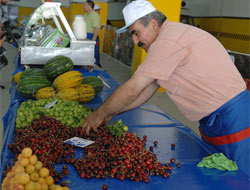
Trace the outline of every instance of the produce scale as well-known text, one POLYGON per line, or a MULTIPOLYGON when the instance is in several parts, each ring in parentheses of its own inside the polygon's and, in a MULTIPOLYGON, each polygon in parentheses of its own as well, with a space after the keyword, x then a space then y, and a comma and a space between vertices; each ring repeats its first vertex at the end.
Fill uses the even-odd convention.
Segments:
POLYGON ((73 61, 75 66, 76 65, 82 66, 87 65, 94 65, 95 60, 94 55, 94 48, 96 42, 91 40, 77 40, 60 7, 62 3, 50 2, 45 2, 40 6, 36 9, 30 17, 25 28, 24 33, 20 41, 21 51, 21 57, 22 61, 21 64, 30 65, 43 65, 45 61, 55 56, 60 55, 69 55, 73 61), (46 24, 46 20, 52 20, 51 22, 55 24, 55 28, 48 24, 46 24), (63 28, 66 30, 66 34, 64 33, 63 28))

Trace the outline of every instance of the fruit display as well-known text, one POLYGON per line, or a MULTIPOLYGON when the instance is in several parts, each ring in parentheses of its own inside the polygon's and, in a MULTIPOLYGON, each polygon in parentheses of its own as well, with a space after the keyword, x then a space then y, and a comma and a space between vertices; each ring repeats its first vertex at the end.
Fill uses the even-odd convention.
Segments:
POLYGON ((76 101, 79 99, 79 93, 76 89, 72 88, 65 88, 67 89, 60 90, 60 91, 56 93, 56 98, 61 99, 67 100, 76 101))
POLYGON ((95 89, 90 85, 86 84, 82 84, 80 85, 75 88, 77 92, 79 97, 78 96, 78 101, 83 102, 88 102, 92 100, 95 96, 95 89))
POLYGON ((37 156, 34 154, 32 154, 32 149, 27 147, 25 147, 18 156, 17 160, 12 168, 7 172, 6 176, 3 180, 1 187, 2 190, 38 190, 36 189, 42 190, 46 190, 54 188, 52 187, 57 187, 57 189, 68 190, 70 189, 67 187, 62 187, 59 185, 55 185, 53 177, 49 175, 49 171, 48 168, 44 167, 43 166, 42 162, 38 160, 37 156))
POLYGON ((47 99, 51 98, 55 96, 55 91, 53 87, 45 87, 43 88, 42 88, 37 91, 36 90, 35 97, 35 98, 39 100, 40 99, 47 99))
POLYGON ((103 90, 104 85, 102 81, 102 80, 95 76, 90 76, 88 77, 84 77, 83 82, 81 83, 86 84, 88 84, 94 88, 95 90, 95 94, 97 94, 103 90))
MULTIPOLYGON (((149 182, 151 176, 161 176, 165 178, 169 177, 173 168, 171 165, 173 163, 174 158, 170 159, 170 163, 164 164, 157 161, 157 156, 151 151, 146 149, 144 145, 147 141, 147 136, 139 137, 127 131, 121 121, 111 123, 112 127, 104 125, 99 127, 97 132, 91 131, 88 137, 81 127, 74 128, 65 125, 53 118, 47 117, 42 117, 32 121, 31 125, 23 129, 16 129, 13 143, 8 146, 15 154, 18 159, 18 155, 24 147, 30 147, 39 160, 43 162, 43 166, 48 168, 50 171, 50 175, 54 177, 55 182, 57 182, 65 175, 70 175, 67 166, 63 166, 61 173, 55 171, 53 163, 61 164, 62 163, 72 164, 81 178, 85 179, 96 178, 105 178, 109 177, 113 178, 117 178, 122 181, 126 179, 138 182, 149 182), (73 146, 65 143, 64 141, 73 137, 78 137, 88 139, 94 141, 94 143, 84 148, 84 155, 77 159, 75 157, 75 151, 73 146), (116 127, 124 129, 121 135, 113 135, 110 130, 116 127)), ((181 167, 179 163, 177 167, 181 167)))
POLYGON ((45 76, 44 71, 43 69, 38 68, 34 68, 32 69, 28 69, 22 72, 21 77, 20 75, 20 80, 22 80, 24 78, 34 76, 45 76))
POLYGON ((62 172, 57 172, 54 168, 54 163, 60 164, 64 162, 74 164, 74 148, 72 145, 64 143, 64 141, 76 136, 81 137, 85 137, 81 126, 77 128, 73 128, 70 126, 63 125, 61 122, 51 117, 46 117, 46 116, 38 119, 34 119, 31 124, 25 128, 17 129, 16 128, 13 143, 8 145, 9 149, 14 152, 16 159, 24 147, 29 147, 32 149, 33 153, 37 155, 38 159, 42 162, 44 167, 47 167, 50 171, 50 175, 54 177, 55 182, 57 182, 65 175, 70 174, 66 168, 61 171, 62 172))
POLYGON ((22 73, 23 72, 20 72, 16 73, 13 77, 13 79, 16 84, 20 81, 20 77, 22 73))
POLYGON ((61 56, 56 56, 50 59, 45 63, 44 68, 33 68, 25 70, 21 72, 16 73, 13 77, 13 79, 17 85, 17 89, 21 95, 27 98, 45 99, 57 96, 59 99, 72 100, 86 103, 94 98, 97 94, 103 90, 104 85, 101 79, 95 76, 83 77, 82 73, 78 71, 73 70, 74 65, 71 59, 67 57, 60 55, 61 56), (76 92, 74 89, 77 89, 77 94, 76 92), (70 90, 65 90, 70 88, 70 90))
POLYGON ((54 98, 50 98, 52 99, 43 99, 35 101, 29 100, 22 103, 19 108, 17 112, 16 123, 16 128, 24 128, 30 125, 33 119, 38 118, 41 116, 50 116, 56 118, 57 120, 62 122, 62 124, 66 124, 75 127, 81 126, 84 122, 88 114, 92 112, 92 109, 89 108, 74 101, 61 100, 54 98))
POLYGON ((112 122, 107 126, 113 136, 117 136, 120 137, 124 132, 128 131, 128 127, 127 126, 123 124, 121 120, 117 120, 119 121, 112 122))
POLYGON ((133 181, 140 182, 142 181, 148 183, 152 175, 161 176, 166 178, 170 175, 172 168, 157 161, 157 156, 152 152, 146 149, 144 145, 146 142, 146 138, 141 139, 137 136, 129 132, 123 132, 120 137, 112 135, 109 130, 109 127, 103 126, 99 127, 94 139, 95 143, 89 146, 84 149, 85 157, 74 161, 74 166, 78 173, 83 179, 98 178, 107 178, 105 177, 117 178, 122 181, 126 179, 133 181))
MULTIPOLYGON (((26 77, 21 79, 17 85, 17 89, 21 95, 28 98, 32 98, 35 95, 36 91, 44 87, 47 87, 52 85, 50 81, 48 80, 46 76, 28 76, 26 77)), ((21 76, 22 77, 23 73, 21 76)))
POLYGON ((72 70, 74 65, 73 64, 72 60, 70 58, 63 56, 57 56, 50 59, 45 63, 44 68, 44 72, 47 77, 51 80, 53 80, 58 76, 68 71, 70 71, 72 70))
POLYGON ((56 89, 58 91, 69 88, 72 88, 78 86, 82 83, 83 78, 82 74, 78 71, 69 71, 60 75, 53 81, 53 85, 56 89))
POLYGON ((51 170, 52 176, 56 176, 56 172, 54 171, 52 162, 61 163, 64 155, 65 157, 70 156, 72 157, 72 154, 74 154, 74 150, 72 146, 62 142, 71 137, 74 133, 73 128, 63 125, 58 121, 53 118, 46 117, 42 117, 32 121, 31 125, 24 129, 16 129, 15 137, 13 143, 8 146, 15 153, 16 157, 20 151, 25 147, 29 146, 32 150, 43 163, 43 165, 47 167, 51 170))

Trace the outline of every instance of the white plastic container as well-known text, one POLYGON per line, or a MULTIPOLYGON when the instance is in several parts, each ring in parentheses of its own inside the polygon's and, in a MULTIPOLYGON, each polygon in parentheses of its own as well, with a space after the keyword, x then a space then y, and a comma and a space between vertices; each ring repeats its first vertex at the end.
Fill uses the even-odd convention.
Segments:
POLYGON ((74 20, 72 25, 73 29, 73 33, 74 33, 77 40, 83 40, 87 38, 86 23, 84 19, 83 15, 75 15, 74 20))

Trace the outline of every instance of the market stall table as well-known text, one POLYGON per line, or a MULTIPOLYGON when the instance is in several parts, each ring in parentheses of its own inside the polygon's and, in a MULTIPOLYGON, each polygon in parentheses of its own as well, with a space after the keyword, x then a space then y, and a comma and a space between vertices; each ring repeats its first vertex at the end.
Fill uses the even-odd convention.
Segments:
MULTIPOLYGON (((111 121, 115 121, 121 119, 124 124, 128 125, 130 132, 135 132, 140 138, 147 134, 148 140, 145 146, 149 149, 157 139, 158 144, 153 151, 157 156, 159 161, 163 163, 170 162, 170 158, 175 158, 177 162, 181 163, 181 168, 177 168, 175 164, 172 164, 173 168, 170 177, 166 178, 159 176, 150 177, 149 183, 131 181, 127 180, 121 181, 117 179, 105 178, 107 179, 81 179, 72 165, 68 165, 70 175, 62 180, 70 180, 69 187, 74 190, 83 190, 81 189, 92 190, 101 189, 103 184, 108 185, 108 189, 132 190, 159 190, 166 189, 170 190, 181 189, 197 189, 202 190, 215 189, 228 190, 249 189, 249 177, 239 170, 234 172, 222 171, 214 169, 199 168, 196 164, 208 155, 216 152, 212 147, 205 143, 191 130, 165 113, 156 106, 144 104, 138 108, 132 110, 113 117, 111 121), (175 144, 175 149, 171 148, 171 144, 175 144)), ((14 135, 15 121, 17 110, 24 99, 15 89, 14 82, 10 90, 11 98, 11 103, 7 113, 4 117, 4 143, 1 155, 0 180, 2 183, 2 176, 7 164, 13 163, 13 153, 9 152, 8 145, 13 141, 14 135)), ((96 76, 100 75, 111 88, 105 87, 103 91, 97 97, 86 105, 96 109, 120 84, 112 78, 106 72, 95 70, 92 72, 82 69, 78 69, 85 76, 96 76)), ((83 154, 82 148, 75 148, 76 152, 76 158, 83 154)), ((56 164, 55 167, 60 172, 63 164, 56 164)), ((15 63, 17 70, 20 69, 18 63, 15 63)), ((15 61, 21 61, 17 57, 15 61)))

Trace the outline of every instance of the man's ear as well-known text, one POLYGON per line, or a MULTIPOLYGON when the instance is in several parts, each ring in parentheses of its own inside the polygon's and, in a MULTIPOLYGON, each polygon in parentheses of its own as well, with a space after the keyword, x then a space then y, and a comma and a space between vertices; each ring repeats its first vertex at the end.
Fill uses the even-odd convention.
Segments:
POLYGON ((158 23, 155 19, 151 19, 150 22, 150 23, 155 31, 159 30, 158 29, 158 23))

